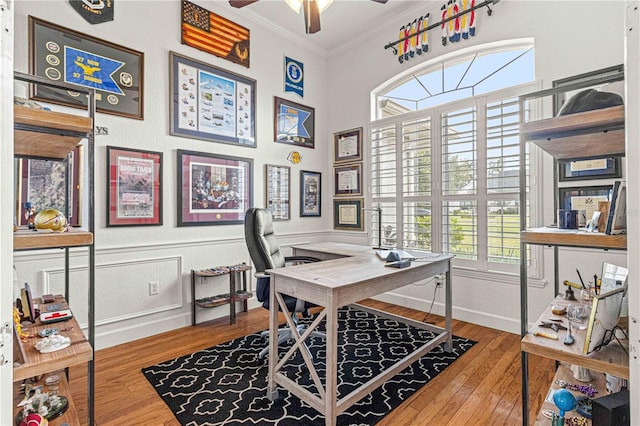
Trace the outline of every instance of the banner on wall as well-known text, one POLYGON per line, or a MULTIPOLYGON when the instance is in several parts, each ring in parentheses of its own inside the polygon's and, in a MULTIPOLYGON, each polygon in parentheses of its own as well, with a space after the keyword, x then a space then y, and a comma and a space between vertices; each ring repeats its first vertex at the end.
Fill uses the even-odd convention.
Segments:
POLYGON ((304 94, 304 64, 301 62, 285 56, 284 61, 284 72, 285 76, 284 83, 284 88, 285 92, 292 92, 303 98, 304 94))
POLYGON ((74 9, 87 21, 92 24, 97 24, 114 20, 114 4, 115 0, 69 0, 69 2, 74 9))

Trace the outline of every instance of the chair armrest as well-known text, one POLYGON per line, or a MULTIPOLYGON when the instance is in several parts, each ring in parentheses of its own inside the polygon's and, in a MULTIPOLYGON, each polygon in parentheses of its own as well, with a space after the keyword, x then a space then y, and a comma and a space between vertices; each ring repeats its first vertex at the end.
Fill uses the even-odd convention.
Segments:
POLYGON ((288 256, 290 257, 285 257, 285 262, 293 262, 310 263, 322 261, 320 259, 308 256, 288 256))
POLYGON ((266 272, 255 272, 253 276, 259 279, 262 278, 267 278, 271 275, 266 272))

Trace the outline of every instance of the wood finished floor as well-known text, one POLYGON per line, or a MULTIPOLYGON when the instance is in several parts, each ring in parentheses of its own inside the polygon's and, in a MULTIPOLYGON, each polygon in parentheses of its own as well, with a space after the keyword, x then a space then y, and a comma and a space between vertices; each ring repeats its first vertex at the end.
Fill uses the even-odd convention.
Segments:
MULTIPOLYGON (((520 354, 520 336, 455 320, 452 327, 455 335, 472 339, 478 342, 475 346, 391 413, 379 424, 383 426, 398 425, 522 425, 520 354)), ((225 318, 169 332, 117 346, 97 351, 95 357, 96 380, 95 401, 95 417, 97 425, 180 425, 141 372, 142 368, 184 355, 264 329, 268 321, 267 310, 259 308, 238 315, 236 324, 231 326, 225 318)), ((531 414, 530 418, 534 419, 553 377, 554 361, 529 355, 530 401, 531 414)), ((86 368, 75 367, 70 370, 72 393, 82 420, 86 423, 86 368)), ((426 316, 423 312, 385 303, 369 300, 364 304, 421 321, 426 316)), ((431 315, 427 319, 443 327, 443 318, 431 315)))

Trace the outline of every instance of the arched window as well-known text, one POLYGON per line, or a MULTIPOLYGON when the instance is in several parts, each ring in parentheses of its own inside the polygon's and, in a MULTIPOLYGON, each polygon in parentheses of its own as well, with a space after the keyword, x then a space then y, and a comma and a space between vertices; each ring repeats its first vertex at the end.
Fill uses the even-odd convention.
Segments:
POLYGON ((384 245, 456 254, 456 264, 478 269, 517 272, 519 257, 519 129, 518 96, 534 90, 534 42, 521 40, 466 49, 426 63, 387 82, 372 94, 375 102, 374 120, 371 124, 371 147, 372 203, 383 210, 382 228, 384 245))

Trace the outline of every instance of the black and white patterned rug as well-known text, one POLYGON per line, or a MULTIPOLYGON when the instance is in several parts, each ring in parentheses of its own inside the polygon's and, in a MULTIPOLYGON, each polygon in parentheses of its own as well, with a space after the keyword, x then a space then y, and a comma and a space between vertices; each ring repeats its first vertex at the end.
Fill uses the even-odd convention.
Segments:
MULTIPOLYGON (((324 425, 324 416, 283 389, 279 388, 279 398, 273 403, 266 398, 267 376, 267 362, 257 360, 257 355, 266 343, 257 333, 141 370, 182 425, 276 425, 324 425)), ((343 396, 433 337, 433 333, 354 309, 342 308, 339 312, 339 350, 338 397, 343 396)), ((453 352, 447 354, 440 345, 357 403, 338 417, 338 425, 373 425, 447 367, 476 342, 453 336, 453 352)), ((300 353, 287 363, 285 374, 314 391, 315 389, 300 353)), ((318 372, 323 378, 326 360, 323 339, 314 339, 309 346, 318 372)), ((280 347, 286 349, 286 343, 280 347)))

